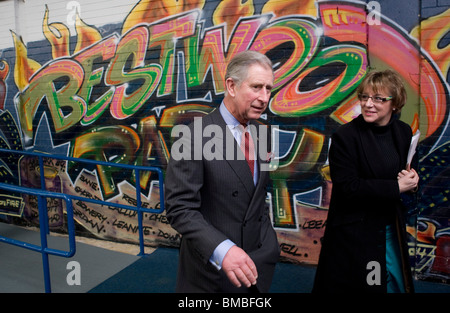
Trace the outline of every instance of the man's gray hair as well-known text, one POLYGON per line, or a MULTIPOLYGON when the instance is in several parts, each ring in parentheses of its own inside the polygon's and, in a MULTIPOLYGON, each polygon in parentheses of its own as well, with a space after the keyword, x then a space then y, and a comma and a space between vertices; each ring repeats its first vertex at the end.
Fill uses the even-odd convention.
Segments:
POLYGON ((261 66, 269 69, 273 71, 273 66, 271 61, 266 55, 256 51, 247 50, 238 54, 232 58, 228 65, 225 77, 225 81, 229 78, 233 79, 236 84, 239 84, 246 79, 249 67, 255 64, 259 64, 261 66))

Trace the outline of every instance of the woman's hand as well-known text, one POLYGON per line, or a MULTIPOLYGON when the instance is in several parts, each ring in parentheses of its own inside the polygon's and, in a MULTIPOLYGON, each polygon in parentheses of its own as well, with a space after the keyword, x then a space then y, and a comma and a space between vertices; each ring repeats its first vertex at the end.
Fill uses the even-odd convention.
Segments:
POLYGON ((399 172, 397 177, 399 186, 399 189, 400 193, 406 192, 409 191, 416 191, 418 187, 419 177, 416 171, 408 166, 408 168, 399 172))

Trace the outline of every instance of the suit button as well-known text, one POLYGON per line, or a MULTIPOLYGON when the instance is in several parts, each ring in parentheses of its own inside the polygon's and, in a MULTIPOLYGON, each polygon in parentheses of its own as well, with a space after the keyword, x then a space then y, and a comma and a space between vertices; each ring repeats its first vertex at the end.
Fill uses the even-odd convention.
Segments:
POLYGON ((236 190, 234 191, 233 191, 232 195, 233 197, 237 197, 238 195, 238 191, 236 190))

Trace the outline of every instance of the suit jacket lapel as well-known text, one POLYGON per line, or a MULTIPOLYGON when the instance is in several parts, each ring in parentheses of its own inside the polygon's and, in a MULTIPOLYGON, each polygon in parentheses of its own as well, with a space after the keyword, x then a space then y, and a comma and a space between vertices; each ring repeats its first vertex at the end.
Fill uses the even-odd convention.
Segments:
MULTIPOLYGON (((259 177, 257 182, 255 191, 246 213, 246 218, 251 214, 260 209, 261 201, 260 201, 263 196, 265 201, 267 194, 266 189, 266 185, 268 181, 268 177, 269 173, 265 167, 264 170, 261 170, 261 162, 267 162, 267 159, 262 160, 259 151, 263 153, 262 157, 268 158, 268 150, 266 155, 264 149, 265 146, 261 146, 261 139, 264 140, 264 136, 260 136, 260 129, 256 129, 259 131, 253 131, 257 128, 252 128, 252 136, 256 142, 255 147, 255 155, 257 162, 257 168, 259 177)), ((253 122, 251 123, 255 126, 257 126, 257 123, 253 122)), ((269 140, 271 139, 265 138, 269 140)))
POLYGON ((223 143, 216 148, 222 149, 221 152, 225 161, 227 161, 232 169, 242 182, 245 188, 249 195, 253 195, 255 187, 251 173, 244 156, 241 150, 228 127, 222 117, 219 110, 217 109, 211 113, 211 117, 214 123, 222 129, 222 133, 224 138, 220 138, 220 134, 216 134, 217 138, 223 143), (227 141, 232 142, 233 154, 226 150, 227 146, 227 141), (231 139, 233 140, 226 140, 231 139))

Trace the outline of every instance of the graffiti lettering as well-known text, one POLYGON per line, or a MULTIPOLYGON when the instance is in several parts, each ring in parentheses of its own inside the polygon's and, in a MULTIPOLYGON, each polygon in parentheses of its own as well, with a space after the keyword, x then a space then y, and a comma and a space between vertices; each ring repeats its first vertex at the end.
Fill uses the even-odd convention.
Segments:
POLYGON ((95 222, 88 217, 87 215, 80 211, 74 208, 74 217, 76 217, 83 221, 85 224, 90 226, 90 230, 93 231, 98 234, 105 231, 105 229, 104 225, 101 225, 97 222, 95 222))
POLYGON ((107 217, 100 213, 88 207, 85 203, 86 202, 78 201, 75 203, 81 208, 85 210, 85 212, 92 217, 100 220, 102 224, 107 218, 107 217))
POLYGON ((117 35, 113 35, 95 44, 88 49, 82 51, 75 55, 75 60, 80 63, 84 71, 85 78, 78 92, 78 94, 81 98, 86 99, 87 107, 85 114, 80 122, 82 125, 86 126, 98 120, 109 106, 111 102, 114 93, 114 89, 112 86, 102 94, 98 95, 96 99, 92 99, 94 95, 102 92, 102 88, 99 86, 102 82, 102 77, 105 70, 103 67, 94 68, 94 62, 105 62, 113 58, 116 52, 116 43, 119 39, 117 35))
POLYGON ((146 236, 148 236, 152 234, 151 229, 152 231, 152 227, 148 226, 143 226, 143 234, 146 236))
POLYGON ((166 215, 162 214, 149 214, 148 219, 149 221, 153 221, 158 222, 165 224, 169 224, 169 220, 168 222, 166 215))
POLYGON ((137 211, 133 210, 126 209, 113 206, 108 206, 109 209, 113 211, 117 211, 120 214, 127 217, 135 217, 137 215, 137 211))
POLYGON ((51 224, 58 223, 61 219, 61 215, 59 213, 55 213, 53 214, 48 216, 48 219, 51 224))
POLYGON ((137 233, 138 229, 139 229, 137 225, 133 225, 124 221, 121 221, 116 219, 116 220, 113 221, 112 225, 118 227, 116 228, 124 229, 133 233, 137 233))
POLYGON ((134 114, 140 109, 153 93, 159 83, 161 76, 161 67, 157 64, 152 64, 143 66, 148 42, 148 29, 145 27, 140 27, 131 30, 122 38, 117 46, 117 51, 109 69, 106 74, 105 80, 107 85, 115 86, 115 90, 114 95, 111 101, 111 115, 117 119, 124 119, 134 114), (130 56, 132 60, 130 67, 131 71, 126 71, 127 67, 125 63, 129 62, 130 56), (137 80, 141 84, 138 86, 133 86, 137 80))
POLYGON ((303 229, 321 229, 325 227, 326 225, 323 220, 309 220, 311 221, 305 221, 302 225, 298 225, 303 229))
POLYGON ((88 177, 87 179, 84 175, 80 175, 80 181, 83 182, 94 190, 97 190, 97 182, 91 181, 88 177))
POLYGON ((97 197, 88 191, 78 186, 75 186, 75 192, 79 194, 80 196, 85 197, 90 199, 94 199, 97 197))
POLYGON ((158 232, 158 237, 162 237, 162 238, 170 240, 172 242, 180 241, 181 237, 178 233, 174 235, 163 231, 160 229, 158 232))
MULTIPOLYGON (((134 130, 128 127, 120 126, 105 126, 93 130, 79 137, 73 142, 72 149, 72 156, 79 158, 93 158, 100 161, 109 162, 131 164, 135 157, 136 152, 140 144, 140 139, 134 130)), ((127 174, 121 168, 98 165, 96 167, 101 189, 106 198, 110 197, 117 194, 116 185, 112 176, 116 176, 122 177, 127 174)), ((68 169, 69 175, 76 177, 78 174, 78 165, 73 162, 69 162, 68 169)))
MULTIPOLYGON (((174 59, 173 36, 186 37, 194 34, 193 18, 198 16, 193 13, 176 19, 173 24, 166 23, 149 26, 139 26, 130 30, 119 39, 116 35, 106 38, 69 59, 56 60, 41 68, 32 78, 26 89, 20 93, 17 101, 23 128, 27 136, 33 137, 33 119, 37 118, 41 101, 45 98, 51 115, 55 132, 65 131, 79 122, 83 125, 88 125, 99 119, 109 105, 112 117, 118 120, 126 119, 139 111, 160 85, 159 95, 166 95, 172 92, 174 59), (151 54, 148 48, 161 47, 163 54, 161 58, 165 62, 145 64, 145 60, 151 54), (99 84, 104 73, 104 85, 111 87, 92 102, 93 88, 99 84), (103 61, 109 61, 107 68, 102 67, 94 69, 93 64, 98 57, 103 61), (190 29, 181 33, 178 28, 169 25, 185 25, 190 29)), ((186 69, 186 82, 188 87, 194 87, 202 84, 207 72, 212 71, 216 93, 224 92, 223 79, 227 60, 237 53, 249 48, 248 43, 253 41, 252 49, 267 53, 281 45, 290 43, 292 54, 276 68, 275 90, 279 89, 271 104, 271 110, 281 116, 291 114, 302 116, 318 112, 349 95, 363 76, 366 66, 365 49, 357 46, 339 45, 325 49, 312 59, 318 48, 318 38, 314 36, 317 26, 308 20, 293 18, 264 26, 268 19, 264 16, 245 19, 238 24, 236 34, 231 41, 227 58, 224 54, 225 48, 221 45, 223 33, 218 29, 206 30, 202 49, 198 54, 190 44, 198 43, 199 31, 194 37, 186 38, 189 48, 184 50, 184 60, 179 61, 189 65, 186 69), (339 64, 345 67, 336 76, 320 83, 321 88, 311 91, 303 88, 312 77, 317 77, 317 71, 339 64), (338 98, 328 97, 328 101, 322 102, 323 95, 335 93, 338 98)))
POLYGON ((294 245, 287 244, 285 243, 281 243, 280 245, 281 251, 287 254, 289 254, 295 257, 296 256, 300 256, 303 254, 297 253, 299 250, 299 248, 294 245))
POLYGON ((81 117, 85 115, 86 105, 84 100, 76 94, 82 83, 84 76, 83 68, 74 60, 57 60, 42 68, 31 78, 30 83, 26 89, 18 95, 17 102, 17 108, 20 119, 21 125, 25 135, 32 138, 33 132, 33 120, 36 116, 40 104, 43 98, 47 99, 48 109, 52 118, 54 130, 57 134, 69 128, 79 121, 81 117), (64 85, 61 87, 60 79, 64 79, 64 85))

